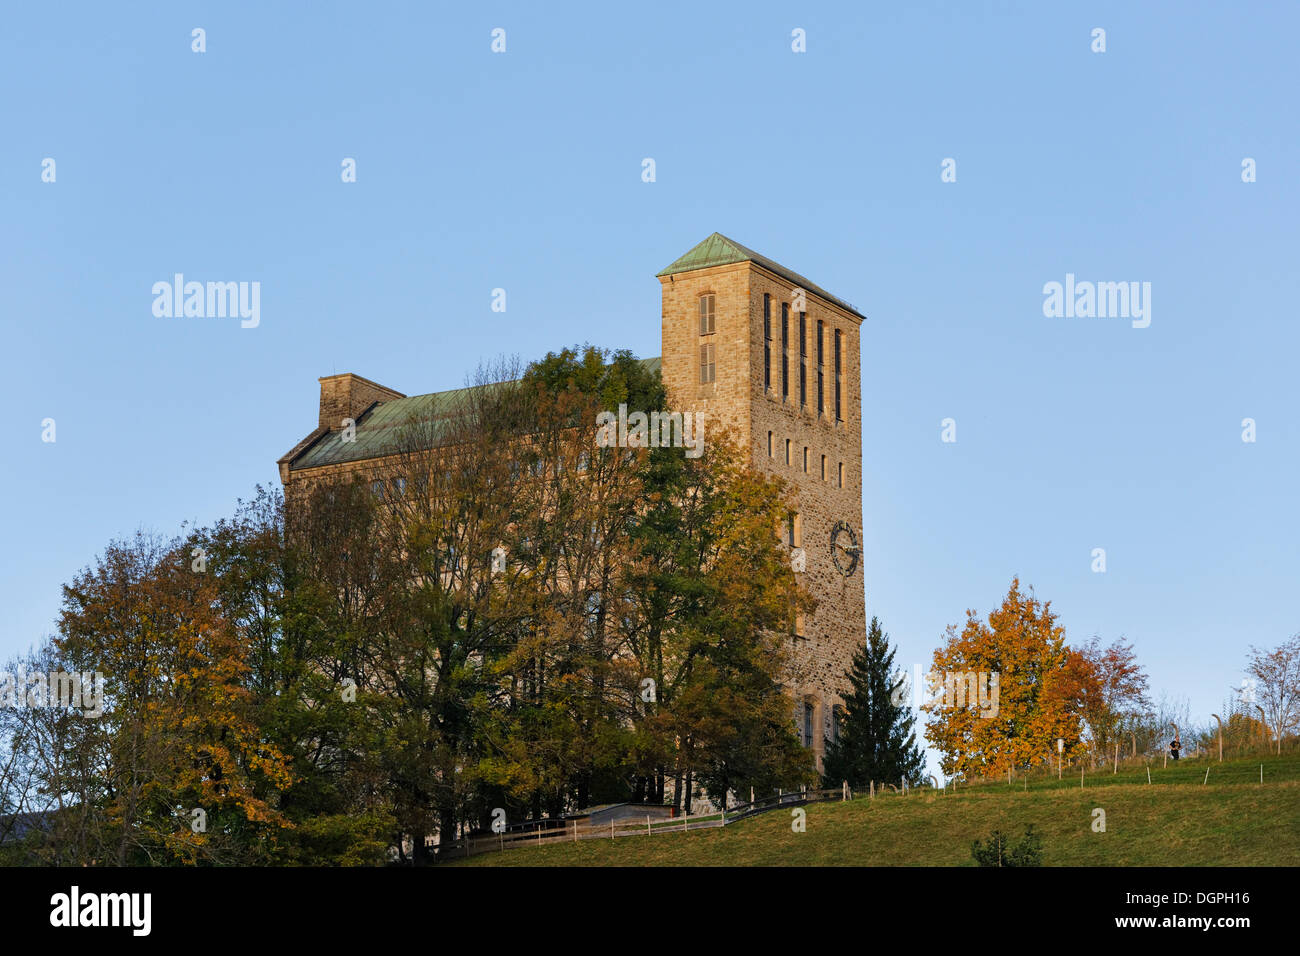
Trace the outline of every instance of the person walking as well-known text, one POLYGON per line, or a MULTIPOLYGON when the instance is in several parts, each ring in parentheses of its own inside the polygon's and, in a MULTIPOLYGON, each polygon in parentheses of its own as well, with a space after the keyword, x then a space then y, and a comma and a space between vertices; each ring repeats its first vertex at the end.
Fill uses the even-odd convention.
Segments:
POLYGON ((1178 762, 1179 758, 1179 752, 1181 748, 1179 737, 1176 735, 1170 743, 1170 749, 1173 760, 1178 762))

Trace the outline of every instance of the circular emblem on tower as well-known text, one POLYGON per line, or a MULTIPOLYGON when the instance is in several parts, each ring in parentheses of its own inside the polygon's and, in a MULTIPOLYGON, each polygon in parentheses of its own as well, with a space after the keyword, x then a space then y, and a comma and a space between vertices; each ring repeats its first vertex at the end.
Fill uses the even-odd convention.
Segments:
POLYGON ((856 568, 861 552, 855 532, 850 525, 845 522, 841 521, 836 523, 831 532, 831 551, 836 568, 846 577, 852 575, 856 568))

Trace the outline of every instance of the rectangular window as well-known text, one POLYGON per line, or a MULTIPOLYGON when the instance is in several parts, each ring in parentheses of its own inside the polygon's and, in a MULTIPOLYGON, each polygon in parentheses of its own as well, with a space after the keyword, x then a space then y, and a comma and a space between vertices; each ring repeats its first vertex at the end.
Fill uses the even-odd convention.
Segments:
POLYGON ((803 470, 806 474, 809 469, 809 449, 805 446, 803 450, 803 470))
POLYGON ((799 370, 799 394, 801 407, 807 407, 806 369, 807 359, 806 313, 800 311, 799 320, 799 347, 800 351, 799 370))
POLYGON ((783 401, 788 400, 789 390, 788 364, 789 350, 788 346, 789 334, 789 303, 782 303, 782 332, 781 347, 782 351, 781 364, 781 392, 783 401))
POLYGON ((764 294, 764 385, 765 391, 771 391, 771 351, 772 341, 771 318, 771 299, 770 294, 764 294))
POLYGON ((827 476, 827 469, 826 467, 827 463, 826 456, 822 454, 821 459, 821 480, 826 482, 827 476))
POLYGON ((706 335, 715 333, 715 296, 711 294, 700 296, 699 303, 700 325, 700 335, 706 335))
POLYGON ((838 465, 838 488, 844 488, 844 466, 842 461, 838 465))
POLYGON ((700 384, 708 384, 714 382, 716 373, 715 344, 709 343, 700 346, 700 384))
POLYGON ((803 722, 802 733, 804 746, 810 748, 813 746, 814 714, 814 709, 811 702, 805 701, 803 705, 803 722))
POLYGON ((836 329, 834 340, 835 412, 836 421, 843 421, 842 408, 842 333, 836 329))
POLYGON ((786 465, 791 465, 791 443, 790 439, 785 439, 785 461, 786 465))
POLYGON ((817 413, 819 418, 825 413, 824 400, 824 360, 823 339, 824 325, 823 320, 818 320, 817 325, 816 358, 817 362, 817 380, 816 384, 817 398, 817 413))
POLYGON ((767 451, 769 458, 774 457, 774 441, 773 432, 769 431, 767 437, 767 451))
POLYGON ((374 480, 371 484, 372 495, 378 499, 382 500, 384 497, 384 484, 383 480, 374 480))
POLYGON ((802 547, 802 536, 801 515, 797 512, 789 512, 787 515, 785 541, 786 545, 791 548, 795 548, 802 547))

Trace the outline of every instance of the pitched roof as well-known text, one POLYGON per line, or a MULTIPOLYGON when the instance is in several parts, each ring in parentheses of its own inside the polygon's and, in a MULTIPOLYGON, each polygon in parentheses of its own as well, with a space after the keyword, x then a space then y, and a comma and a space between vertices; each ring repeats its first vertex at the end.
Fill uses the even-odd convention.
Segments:
MULTIPOLYGON (((354 441, 343 441, 343 432, 338 430, 324 432, 288 463, 290 470, 298 470, 371 459, 398 453, 402 448, 403 429, 413 420, 433 423, 434 445, 438 443, 439 428, 452 420, 465 398, 477 390, 490 388, 494 385, 480 385, 408 397, 375 403, 357 418, 354 441)), ((641 363, 652 375, 660 370, 661 358, 641 359, 641 363)))
POLYGON ((750 261, 771 272, 863 319, 867 318, 848 302, 832 295, 799 274, 719 233, 715 232, 709 236, 657 274, 663 276, 718 266, 750 261))

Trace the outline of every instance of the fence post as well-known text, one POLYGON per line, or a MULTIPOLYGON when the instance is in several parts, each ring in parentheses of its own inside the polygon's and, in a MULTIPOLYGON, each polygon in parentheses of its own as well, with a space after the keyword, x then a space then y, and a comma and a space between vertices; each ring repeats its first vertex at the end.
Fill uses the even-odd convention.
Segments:
POLYGON ((1148 781, 1149 786, 1152 783, 1150 773, 1149 767, 1149 763, 1146 768, 1147 771, 1148 781))
POLYGON ((614 836, 615 832, 613 819, 611 819, 610 824, 610 837, 612 841, 615 837, 614 836))
POLYGON ((647 813, 646 817, 647 835, 652 835, 651 825, 650 821, 650 817, 647 813))
POLYGON ((1206 773, 1205 777, 1203 781, 1203 785, 1207 784, 1208 782, 1209 768, 1207 767, 1206 773))

